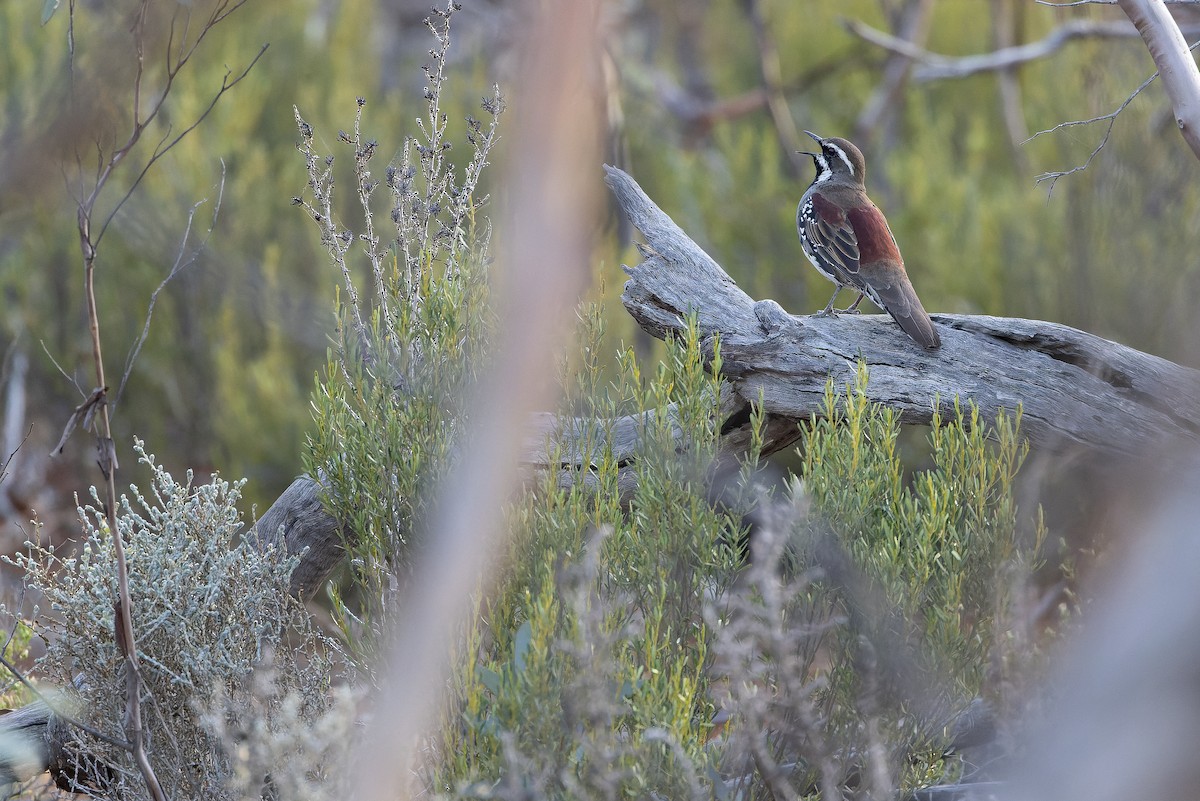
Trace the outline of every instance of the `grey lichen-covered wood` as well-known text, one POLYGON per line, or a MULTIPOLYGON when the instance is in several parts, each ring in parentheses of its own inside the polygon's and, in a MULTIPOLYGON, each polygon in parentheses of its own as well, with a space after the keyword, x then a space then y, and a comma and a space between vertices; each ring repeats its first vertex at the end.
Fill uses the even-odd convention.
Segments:
POLYGON ((275 546, 283 545, 286 553, 300 555, 300 562, 291 575, 291 593, 306 600, 317 591, 340 561, 343 552, 342 527, 324 508, 321 498, 323 485, 313 478, 305 475, 297 478, 256 523, 251 533, 265 545, 275 546))

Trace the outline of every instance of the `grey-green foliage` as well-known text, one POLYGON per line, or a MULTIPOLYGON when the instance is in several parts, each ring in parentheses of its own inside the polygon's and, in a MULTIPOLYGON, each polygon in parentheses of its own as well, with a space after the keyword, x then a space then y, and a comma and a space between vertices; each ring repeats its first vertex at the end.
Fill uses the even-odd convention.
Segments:
POLYGON ((354 646, 372 650, 374 638, 397 608, 399 583, 389 577, 407 572, 430 492, 453 460, 457 435, 465 421, 462 401, 484 354, 491 316, 488 300, 489 225, 475 213, 487 198, 475 195, 497 135, 496 122, 504 104, 496 87, 481 103, 487 123, 468 117, 465 136, 473 154, 460 174, 445 155, 451 147, 449 118, 441 108, 450 19, 456 8, 452 4, 427 20, 437 42, 425 71, 427 110, 417 123, 421 135, 405 139, 399 164, 385 166, 386 215, 372 205, 379 183, 370 170, 377 143, 362 138, 357 119, 353 134, 341 137, 350 146, 362 217, 357 236, 334 221, 332 157, 316 154, 313 129, 297 116, 309 170, 311 199, 303 201, 343 279, 336 346, 313 396, 315 426, 306 457, 308 470, 325 478, 327 508, 355 533, 347 543, 357 597, 334 596, 334 616, 354 646), (359 287, 356 243, 362 243, 368 283, 359 287), (386 237, 378 220, 390 220, 386 237))
MULTIPOLYGON (((701 615, 705 605, 728 588, 737 567, 736 518, 707 501, 707 469, 716 453, 718 380, 706 370, 694 324, 684 339, 668 344, 666 359, 645 377, 630 352, 622 355, 620 379, 610 387, 596 387, 597 365, 581 359, 579 404, 594 430, 584 447, 595 459, 567 485, 551 470, 510 509, 511 542, 502 585, 480 601, 479 625, 465 633, 455 675, 452 713, 429 771, 432 786, 465 794, 565 798, 704 798, 709 754, 705 743, 713 711, 706 671, 710 632, 701 615), (621 412, 639 414, 643 447, 633 465, 620 465, 606 444, 606 426, 621 412), (626 497, 622 474, 636 480, 636 489, 626 497)), ((593 325, 600 319, 594 311, 585 315, 593 325)))
MULTIPOLYGON (((553 472, 515 504, 509 515, 513 537, 501 584, 479 601, 478 626, 464 633, 454 680, 454 702, 428 770, 431 789, 472 796, 741 798, 816 793, 836 795, 847 782, 869 780, 881 794, 939 779, 946 722, 980 692, 996 699, 1029 664, 1025 653, 1006 664, 1014 592, 1023 587, 1043 533, 1036 524, 1026 543, 1013 500, 1013 480, 1024 452, 1014 416, 988 425, 962 410, 930 432, 931 470, 906 472, 895 446, 900 427, 893 412, 866 399, 866 372, 842 394, 829 387, 822 417, 805 425, 802 472, 777 499, 762 493, 724 510, 711 505, 709 467, 716 454, 717 382, 704 368, 693 328, 683 341, 668 344, 666 360, 647 378, 628 355, 614 384, 599 386, 595 338, 586 336, 575 382, 581 393, 572 405, 597 427, 593 466, 567 487, 553 472), (604 420, 643 409, 645 449, 633 464, 619 465, 604 447, 604 420), (739 568, 740 516, 752 501, 759 505, 754 564, 739 568), (622 470, 634 473, 636 490, 621 482, 622 470), (830 562, 830 548, 846 558, 830 562)), ((599 331, 601 315, 585 313, 585 331, 599 331)))
MULTIPOLYGON (((154 476, 147 496, 135 487, 121 501, 117 524, 125 545, 133 619, 144 687, 143 713, 150 761, 170 798, 223 798, 229 773, 225 749, 233 745, 213 738, 202 718, 221 702, 222 712, 234 719, 248 710, 252 691, 248 679, 256 668, 269 663, 282 695, 291 693, 308 718, 323 711, 332 668, 326 640, 314 629, 301 603, 289 595, 289 576, 295 562, 268 548, 260 550, 253 538, 237 538, 243 522, 237 509, 242 484, 218 479, 196 486, 190 471, 182 484, 155 463, 139 442, 135 448, 154 476), (298 657, 292 646, 302 647, 307 653, 298 657)), ((48 647, 37 668, 43 681, 69 689, 59 699, 72 715, 106 734, 124 741, 125 688, 123 658, 113 635, 113 600, 117 595, 115 556, 100 501, 93 495, 93 503, 78 508, 84 536, 76 553, 62 558, 52 547, 35 544, 15 561, 48 610, 33 621, 48 647)), ((92 781, 104 797, 147 798, 144 783, 127 752, 82 733, 70 745, 81 764, 98 766, 92 781)), ((271 727, 276 705, 259 711, 271 727)))
POLYGON ((890 608, 911 622, 938 646, 930 652, 950 661, 953 672, 971 671, 976 684, 992 638, 987 626, 1003 585, 999 572, 1020 559, 1024 564, 1040 547, 1044 534, 1039 524, 1024 534, 1018 523, 1012 483, 1029 447, 1018 437, 1020 412, 1000 415, 993 424, 981 420, 977 408, 954 402, 951 420, 936 412, 928 435, 932 468, 905 476, 897 446, 901 426, 892 410, 866 400, 867 371, 861 365, 855 385, 838 394, 831 384, 827 387, 824 416, 805 427, 802 451, 804 460, 802 489, 861 568, 877 582, 890 608))
POLYGON ((333 686, 323 707, 306 703, 303 694, 288 689, 277 670, 258 670, 251 679, 252 691, 234 700, 219 693, 203 714, 202 723, 227 754, 228 768, 225 785, 232 801, 262 801, 263 797, 302 801, 322 801, 347 797, 356 783, 349 767, 362 721, 359 709, 361 694, 345 683, 333 686), (269 793, 263 780, 269 775, 269 793))

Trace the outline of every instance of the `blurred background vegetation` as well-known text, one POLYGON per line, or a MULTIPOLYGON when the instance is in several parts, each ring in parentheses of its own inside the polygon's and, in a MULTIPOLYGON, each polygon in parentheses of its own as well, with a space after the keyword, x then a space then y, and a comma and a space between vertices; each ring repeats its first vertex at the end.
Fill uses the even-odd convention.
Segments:
MULTIPOLYGON (((1104 123, 1066 129, 1023 143, 1036 130, 1112 112, 1154 69, 1140 38, 1080 39, 1008 73, 987 72, 961 79, 925 80, 914 70, 874 106, 893 57, 847 30, 846 18, 910 38, 930 51, 956 57, 1040 39, 1067 21, 1119 19, 1118 11, 1096 7, 1053 9, 1020 0, 851 0, 797 4, 766 0, 630 0, 610 5, 607 22, 609 154, 755 298, 773 297, 795 314, 822 307, 831 288, 803 259, 794 228, 795 205, 812 173, 794 169, 785 125, 854 138, 867 155, 871 193, 887 214, 920 294, 929 310, 1021 316, 1059 321, 1183 363, 1200 366, 1200 270, 1193 241, 1200 205, 1195 162, 1176 130, 1160 86, 1151 84, 1117 119, 1110 140, 1088 168, 1058 181, 1050 196, 1037 175, 1083 164, 1104 135, 1104 123)), ((147 144, 190 123, 210 101, 228 69, 236 76, 266 42, 267 53, 200 126, 152 170, 113 223, 100 254, 97 285, 109 373, 117 375, 142 326, 149 298, 176 259, 190 207, 205 198, 195 225, 206 228, 224 171, 223 197, 214 232, 201 258, 166 287, 113 425, 126 480, 136 480, 128 444, 137 432, 172 471, 187 466, 250 478, 245 495, 263 510, 302 468, 301 451, 313 424, 309 398, 333 332, 335 275, 294 198, 307 182, 292 107, 323 133, 350 126, 359 95, 367 100, 363 126, 390 161, 424 107, 420 68, 432 43, 422 23, 429 0, 283 0, 248 4, 215 31, 180 76, 147 144)), ((49 355, 90 392, 90 360, 74 199, 79 174, 94 171, 96 143, 123 136, 128 124, 133 56, 127 31, 136 2, 83 3, 75 15, 73 58, 68 49, 68 14, 59 12, 42 26, 39 4, 0 4, 0 270, 0 345, 10 377, 18 353, 28 357, 25 468, 46 478, 27 498, 9 497, 9 518, 21 523, 33 504, 44 517, 74 517, 70 494, 97 480, 89 437, 75 437, 60 464, 40 464, 80 396, 49 355)), ((514 4, 465 0, 452 53, 454 77, 442 101, 459 133, 493 82, 506 83, 521 20, 514 4)), ((614 349, 639 337, 619 303, 622 260, 632 260, 619 220, 608 220, 610 232, 595 260, 597 291, 614 349)), ((115 203, 148 156, 143 148, 132 155, 101 205, 115 203)), ((345 220, 357 220, 351 191, 338 193, 345 220)), ((150 5, 165 25, 176 5, 150 5)))

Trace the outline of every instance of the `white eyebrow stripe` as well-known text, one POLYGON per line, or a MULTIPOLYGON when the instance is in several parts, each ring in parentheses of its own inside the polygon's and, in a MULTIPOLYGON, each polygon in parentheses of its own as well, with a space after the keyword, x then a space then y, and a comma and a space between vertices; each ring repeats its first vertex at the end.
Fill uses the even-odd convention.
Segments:
POLYGON ((834 151, 846 165, 849 171, 850 175, 854 176, 854 168, 846 153, 839 146, 828 143, 825 143, 825 147, 827 147, 834 151))

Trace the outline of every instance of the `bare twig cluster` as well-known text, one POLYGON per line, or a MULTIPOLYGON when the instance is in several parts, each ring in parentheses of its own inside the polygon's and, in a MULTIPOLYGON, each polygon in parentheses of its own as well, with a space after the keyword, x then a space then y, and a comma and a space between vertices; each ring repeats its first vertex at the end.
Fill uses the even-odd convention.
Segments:
POLYGON ((1116 109, 1106 114, 1082 120, 1076 120, 1060 123, 1050 128, 1035 132, 1027 141, 1061 130, 1073 127, 1090 125, 1096 123, 1106 123, 1103 134, 1084 162, 1065 170, 1050 171, 1040 174, 1036 179, 1038 183, 1048 182, 1048 195, 1052 193, 1058 180, 1062 178, 1087 169, 1109 141, 1117 118, 1143 90, 1147 88, 1159 76, 1156 72, 1140 84, 1116 109))
POLYGON ((906 39, 885 33, 856 20, 846 20, 845 27, 854 35, 889 52, 916 61, 913 80, 926 81, 964 78, 984 72, 1005 72, 1016 66, 1048 57, 1070 42, 1078 39, 1142 37, 1158 68, 1111 112, 1087 119, 1069 121, 1037 132, 1023 142, 1070 127, 1106 123, 1100 140, 1083 163, 1065 170, 1049 171, 1038 176, 1037 183, 1048 182, 1048 193, 1052 193, 1059 179, 1087 169, 1109 141, 1116 119, 1138 95, 1160 76, 1164 74, 1168 94, 1179 128, 1192 150, 1200 158, 1200 72, 1190 54, 1200 43, 1186 44, 1184 36, 1196 36, 1199 31, 1193 27, 1182 28, 1172 17, 1161 0, 1082 0, 1078 2, 1055 3, 1039 0, 1040 4, 1057 7, 1096 4, 1119 5, 1129 19, 1125 21, 1072 20, 1059 26, 1038 41, 1004 47, 989 53, 960 57, 951 57, 931 52, 906 39))
POLYGON ((475 212, 489 200, 477 194, 479 182, 498 137, 496 124, 505 104, 496 85, 481 104, 490 121, 485 123, 470 117, 468 139, 474 150, 459 180, 447 165, 449 117, 440 106, 450 45, 449 23, 458 6, 450 2, 444 9, 435 8, 425 22, 436 41, 428 53, 431 63, 424 65, 426 114, 415 121, 421 135, 406 137, 399 163, 386 166, 385 181, 392 198, 389 215, 396 233, 385 242, 377 233, 372 206, 374 192, 380 185, 369 170, 378 142, 362 138, 361 125, 365 100, 360 98, 352 132, 339 131, 339 141, 353 148, 353 170, 356 194, 362 213, 362 232, 356 235, 336 220, 331 206, 334 187, 334 156, 320 157, 315 148, 311 126, 294 110, 301 137, 299 148, 306 158, 312 200, 296 197, 293 202, 304 207, 321 231, 322 242, 341 273, 349 312, 358 342, 368 362, 390 364, 392 369, 404 364, 393 377, 398 385, 407 386, 424 357, 424 346, 420 339, 402 342, 394 338, 399 314, 420 318, 425 298, 424 283, 427 272, 438 267, 454 271, 464 258, 468 247, 487 248, 487 232, 474 232, 475 212), (371 295, 365 304, 346 256, 357 239, 361 244, 370 267, 371 295), (371 353, 373 338, 368 330, 369 311, 378 313, 387 354, 371 353), (392 264, 398 259, 401 269, 393 271, 392 264))

